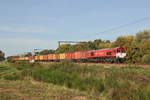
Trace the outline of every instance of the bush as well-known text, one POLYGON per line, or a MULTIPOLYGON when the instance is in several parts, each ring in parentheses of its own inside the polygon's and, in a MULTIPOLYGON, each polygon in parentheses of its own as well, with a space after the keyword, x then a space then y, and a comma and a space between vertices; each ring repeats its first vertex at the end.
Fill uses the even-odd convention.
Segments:
POLYGON ((93 90, 99 92, 103 92, 104 90, 104 85, 102 80, 101 79, 97 80, 99 79, 95 79, 92 77, 85 79, 85 82, 89 90, 93 90))
POLYGON ((43 66, 39 63, 35 63, 23 62, 18 62, 14 63, 11 63, 11 66, 16 68, 21 71, 21 70, 28 69, 37 68, 37 67, 41 68, 43 66))
POLYGON ((23 69, 25 70, 21 71, 21 76, 23 77, 28 76, 32 76, 32 70, 30 69, 23 69))
POLYGON ((150 100, 150 87, 148 87, 146 88, 137 90, 136 94, 138 99, 139 100, 150 100))
POLYGON ((49 82, 54 84, 61 85, 67 85, 69 87, 71 83, 71 79, 72 79, 70 75, 66 73, 54 70, 55 71, 51 71, 47 69, 40 69, 36 71, 33 73, 33 78, 39 81, 41 81, 48 82, 49 84, 49 82))
POLYGON ((16 80, 20 79, 20 74, 15 72, 11 74, 9 74, 4 76, 4 79, 9 80, 16 80))
POLYGON ((55 63, 50 66, 50 70, 58 70, 64 72, 70 73, 75 72, 79 72, 80 70, 79 66, 80 68, 80 66, 76 64, 75 64, 68 60, 65 60, 59 63, 55 63))
POLYGON ((86 84, 84 80, 77 76, 75 78, 74 76, 72 83, 72 87, 80 90, 83 91, 87 90, 86 84))
POLYGON ((150 54, 147 54, 143 56, 142 59, 142 63, 146 64, 150 64, 150 54))
POLYGON ((118 86, 117 77, 116 79, 117 76, 112 73, 109 74, 111 75, 106 75, 104 82, 105 82, 105 88, 115 88, 113 89, 117 88, 116 89, 120 86, 118 86))

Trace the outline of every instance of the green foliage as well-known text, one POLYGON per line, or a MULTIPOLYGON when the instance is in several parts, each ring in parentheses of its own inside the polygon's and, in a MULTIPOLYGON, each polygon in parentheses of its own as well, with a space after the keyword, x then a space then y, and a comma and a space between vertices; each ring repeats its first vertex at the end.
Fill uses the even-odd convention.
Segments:
POLYGON ((150 64, 150 54, 147 54, 143 56, 142 59, 142 63, 146 64, 150 64))
POLYGON ((15 72, 4 76, 3 78, 9 80, 16 80, 20 79, 20 74, 15 72))
POLYGON ((39 53, 40 55, 44 55, 51 54, 55 53, 55 50, 49 49, 51 50, 44 50, 39 53))
POLYGON ((108 66, 88 65, 81 65, 75 64, 69 61, 65 61, 58 63, 54 63, 50 65, 34 63, 23 62, 7 63, 3 63, 3 67, 1 64, 0 71, 0 78, 2 78, 6 80, 20 80, 20 81, 25 79, 28 77, 33 78, 34 80, 42 82, 51 83, 56 85, 63 86, 73 89, 78 89, 76 90, 87 92, 89 95, 94 94, 95 97, 100 96, 105 96, 106 100, 121 100, 119 99, 128 100, 149 100, 150 86, 149 82, 150 80, 149 76, 150 70, 150 69, 137 66, 133 66, 129 65, 125 67, 113 67, 106 65, 108 66))
POLYGON ((29 52, 23 56, 28 57, 32 56, 32 54, 33 53, 29 52))
POLYGON ((110 75, 106 75, 105 78, 104 82, 105 80, 105 87, 108 88, 116 88, 114 89, 118 88, 118 83, 114 74, 112 72, 110 75))
POLYGON ((64 45, 60 45, 58 49, 57 49, 55 53, 64 53, 69 52, 69 50, 71 46, 70 44, 62 44, 64 45))
POLYGON ((103 81, 101 79, 97 80, 99 79, 95 79, 92 77, 88 77, 90 78, 85 79, 85 82, 87 86, 88 90, 93 90, 101 93, 102 92, 105 90, 103 81))
POLYGON ((70 83, 70 76, 67 74, 62 72, 56 71, 51 71, 47 69, 38 69, 40 70, 36 70, 33 74, 34 79, 38 80, 39 81, 50 82, 54 84, 61 85, 67 84, 67 87, 70 83))
POLYGON ((5 59, 5 55, 0 49, 0 61, 4 60, 5 59))
POLYGON ((138 42, 142 42, 144 40, 150 40, 150 30, 146 30, 142 32, 138 32, 136 35, 136 39, 137 37, 138 42))
POLYGON ((149 86, 146 88, 137 90, 136 95, 137 93, 137 100, 150 100, 150 87, 149 86))
POLYGON ((25 61, 21 62, 10 63, 12 67, 14 67, 18 69, 18 70, 29 69, 35 68, 38 67, 42 67, 40 63, 34 63, 24 62, 25 61))
POLYGON ((51 65, 50 70, 58 70, 64 72, 71 73, 80 71, 80 67, 79 69, 80 66, 77 64, 75 64, 69 60, 65 60, 59 63, 55 63, 51 65))

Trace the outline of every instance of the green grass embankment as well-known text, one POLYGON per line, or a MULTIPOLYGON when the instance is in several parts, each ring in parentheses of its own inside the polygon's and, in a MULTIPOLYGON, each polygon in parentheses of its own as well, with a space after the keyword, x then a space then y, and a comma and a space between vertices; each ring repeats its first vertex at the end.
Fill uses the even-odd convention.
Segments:
MULTIPOLYGON (((95 100, 97 99, 110 100, 149 100, 150 98, 150 69, 136 66, 116 67, 107 66, 89 65, 82 65, 74 64, 69 61, 65 61, 60 63, 56 63, 49 65, 42 64, 36 63, 21 62, 13 63, 7 63, 0 73, 1 81, 4 80, 16 80, 15 82, 19 81, 23 82, 28 77, 29 77, 36 82, 39 82, 45 84, 53 84, 58 86, 67 87, 65 88, 76 90, 80 92, 84 92, 86 94, 83 98, 95 100)), ((61 93, 60 96, 61 98, 61 93)))

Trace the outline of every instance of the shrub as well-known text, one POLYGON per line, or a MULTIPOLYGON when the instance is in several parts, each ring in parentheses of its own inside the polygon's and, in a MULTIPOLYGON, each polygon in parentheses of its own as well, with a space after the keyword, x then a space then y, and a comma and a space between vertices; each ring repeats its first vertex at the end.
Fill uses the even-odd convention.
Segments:
POLYGON ((25 70, 21 71, 21 76, 23 77, 28 76, 32 76, 32 70, 30 69, 23 69, 25 70))
POLYGON ((142 59, 142 63, 146 64, 150 64, 150 54, 147 54, 143 56, 142 59))
POLYGON ((66 73, 58 71, 57 70, 51 71, 47 69, 40 69, 36 71, 33 73, 33 78, 39 81, 50 82, 54 84, 61 85, 66 85, 70 87, 71 85, 71 79, 72 79, 70 75, 66 73))
POLYGON ((11 66, 17 68, 19 70, 30 69, 39 67, 40 68, 43 66, 39 63, 35 63, 23 62, 17 62, 15 63, 11 63, 11 66))
POLYGON ((80 66, 76 64, 75 64, 68 60, 65 60, 59 63, 55 63, 50 66, 50 70, 58 70, 64 72, 70 73, 75 72, 79 72, 80 70, 80 66))
POLYGON ((83 91, 87 90, 86 84, 83 79, 79 78, 81 77, 76 76, 73 80, 72 83, 72 87, 80 90, 83 91))
POLYGON ((4 76, 4 79, 9 80, 16 80, 20 79, 20 74, 16 72, 15 72, 11 74, 9 74, 4 76))
POLYGON ((95 79, 92 77, 85 79, 85 82, 89 90, 92 90, 100 92, 104 91, 104 85, 102 80, 101 79, 97 80, 99 79, 95 79))
POLYGON ((106 75, 104 82, 105 82, 105 88, 118 88, 118 83, 116 79, 117 75, 116 77, 113 73, 110 73, 110 75, 106 75))

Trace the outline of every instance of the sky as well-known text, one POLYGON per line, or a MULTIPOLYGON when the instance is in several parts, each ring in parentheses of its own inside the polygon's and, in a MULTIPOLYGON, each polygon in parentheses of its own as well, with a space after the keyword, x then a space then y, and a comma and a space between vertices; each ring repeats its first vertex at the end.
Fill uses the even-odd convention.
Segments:
POLYGON ((109 40, 114 41, 117 37, 122 36, 135 35, 137 32, 150 29, 150 19, 145 20, 141 22, 114 30, 103 33, 103 32, 112 28, 116 27, 150 16, 150 0, 0 0, 0 49, 5 52, 6 56, 10 56, 20 54, 27 52, 33 52, 34 49, 56 49, 58 46, 58 41, 62 40, 69 41, 69 40, 74 41, 92 41, 96 39, 109 40))

